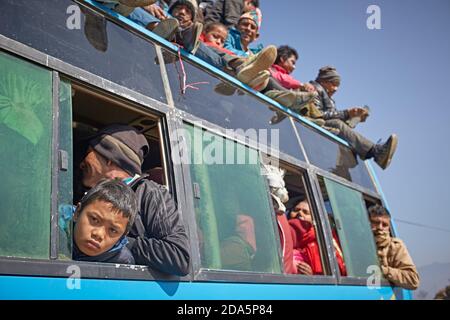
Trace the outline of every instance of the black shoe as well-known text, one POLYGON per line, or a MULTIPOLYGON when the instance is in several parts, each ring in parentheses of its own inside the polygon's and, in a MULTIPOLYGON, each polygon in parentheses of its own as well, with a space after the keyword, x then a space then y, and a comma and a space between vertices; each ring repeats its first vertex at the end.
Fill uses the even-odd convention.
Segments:
POLYGON ((392 158, 396 150, 398 142, 398 137, 394 134, 392 134, 386 142, 382 145, 380 145, 376 146, 374 157, 375 162, 384 170, 385 169, 390 165, 392 158))
POLYGON ((102 16, 95 13, 87 9, 80 9, 85 15, 84 32, 89 43, 95 48, 100 51, 105 52, 108 46, 108 41, 106 27, 106 19, 102 16))

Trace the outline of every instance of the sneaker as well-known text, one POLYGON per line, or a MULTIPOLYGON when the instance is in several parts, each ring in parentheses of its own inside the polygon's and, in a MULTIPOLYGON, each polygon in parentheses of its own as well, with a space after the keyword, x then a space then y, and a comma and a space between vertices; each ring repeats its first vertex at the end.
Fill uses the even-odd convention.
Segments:
POLYGON ((187 51, 194 55, 198 48, 200 44, 200 36, 203 30, 203 26, 200 22, 195 22, 193 26, 182 31, 181 32, 181 36, 184 48, 187 51))
POLYGON ((95 48, 100 51, 105 52, 108 46, 108 41, 106 27, 106 19, 102 16, 90 10, 81 7, 81 11, 85 14, 84 28, 84 32, 89 43, 95 48))
POLYGON ((374 159, 375 161, 383 170, 387 168, 390 164, 393 156, 396 150, 398 142, 398 137, 394 134, 393 133, 383 145, 376 145, 376 149, 374 159))
POLYGON ((237 68, 237 79, 246 84, 253 80, 261 71, 268 70, 272 66, 276 59, 277 55, 277 50, 275 46, 269 46, 264 48, 261 52, 254 56, 250 57, 243 63, 237 68))
POLYGON ((156 27, 152 30, 152 32, 165 39, 171 41, 174 37, 179 27, 179 23, 177 19, 173 18, 169 18, 159 22, 156 27))

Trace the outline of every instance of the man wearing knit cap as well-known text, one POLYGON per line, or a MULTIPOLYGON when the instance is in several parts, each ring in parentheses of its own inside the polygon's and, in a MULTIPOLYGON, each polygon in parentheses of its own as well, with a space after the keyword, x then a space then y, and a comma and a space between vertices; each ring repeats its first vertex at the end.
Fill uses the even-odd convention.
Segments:
POLYGON ((137 264, 146 265, 165 273, 183 276, 189 272, 189 262, 190 258, 187 234, 181 217, 171 196, 165 188, 149 179, 146 175, 142 175, 141 167, 145 157, 149 151, 149 146, 145 137, 134 128, 124 125, 112 125, 102 129, 93 137, 88 140, 89 147, 85 157, 80 166, 82 173, 82 182, 85 187, 92 188, 103 178, 112 179, 120 179, 130 186, 135 192, 139 205, 139 212, 128 236, 129 240, 129 247, 137 264))
POLYGON ((346 122, 352 118, 358 117, 364 122, 368 115, 367 109, 355 107, 344 110, 337 110, 332 96, 338 89, 341 79, 335 68, 331 66, 326 66, 321 68, 315 81, 310 82, 315 87, 318 94, 316 101, 316 105, 323 114, 323 118, 325 121, 325 126, 338 129, 338 136, 347 141, 356 154, 363 160, 374 158, 374 160, 382 169, 386 169, 389 165, 396 150, 398 139, 396 135, 392 134, 384 144, 375 144, 351 128, 346 122))

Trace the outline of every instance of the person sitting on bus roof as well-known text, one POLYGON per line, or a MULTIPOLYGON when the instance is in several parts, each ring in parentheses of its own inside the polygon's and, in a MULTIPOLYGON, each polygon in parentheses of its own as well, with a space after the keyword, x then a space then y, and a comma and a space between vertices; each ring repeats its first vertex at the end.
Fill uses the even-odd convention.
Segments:
POLYGON ((337 135, 348 142, 353 151, 363 160, 373 158, 382 169, 386 169, 389 165, 396 150, 398 139, 396 135, 392 134, 384 144, 375 144, 354 130, 346 123, 350 118, 359 117, 363 123, 367 119, 368 113, 366 109, 359 107, 355 107, 339 111, 336 108, 335 103, 332 97, 338 89, 341 79, 335 68, 331 66, 326 66, 321 68, 315 81, 310 82, 316 89, 319 95, 315 102, 318 108, 323 114, 323 118, 327 127, 336 128, 339 132, 337 135))
POLYGON ((382 272, 385 276, 393 285, 407 289, 414 290, 419 287, 419 275, 415 266, 404 243, 400 239, 392 237, 390 232, 391 224, 391 216, 387 209, 382 206, 377 204, 370 207, 368 211, 372 230, 376 243, 378 256, 382 272))
POLYGON ((149 153, 149 146, 145 137, 134 128, 126 125, 114 124, 104 128, 88 140, 89 147, 80 167, 82 174, 82 183, 86 188, 91 188, 103 178, 118 178, 128 184, 135 193, 138 201, 138 214, 128 236, 129 243, 128 247, 133 255, 136 264, 145 265, 165 273, 177 275, 185 275, 189 272, 190 254, 188 236, 181 216, 174 201, 166 188, 148 179, 146 175, 142 175, 142 166, 144 158, 149 153))
POLYGON ((73 260, 83 261, 129 264, 134 264, 134 259, 126 245, 128 241, 126 236, 130 230, 134 222, 137 211, 137 203, 135 194, 128 186, 119 180, 102 180, 87 192, 76 208, 73 219, 74 223, 73 242, 73 260))
POLYGON ((250 44, 254 42, 259 36, 259 30, 261 26, 262 18, 262 14, 260 10, 256 9, 257 10, 246 12, 239 18, 237 26, 229 29, 229 33, 224 45, 225 48, 235 53, 236 55, 246 57, 251 56, 261 51, 264 46, 260 45, 255 48, 250 48, 250 44))
MULTIPOLYGON (((107 7, 128 18, 139 25, 144 27, 165 39, 171 38, 178 28, 178 21, 165 15, 162 9, 156 4, 157 0, 95 0, 107 7)), ((81 8, 85 15, 85 22, 84 31, 89 42, 97 49, 101 51, 107 51, 108 41, 106 29, 106 20, 103 16, 97 15, 81 6, 81 8)))
MULTIPOLYGON (((196 12, 196 8, 190 1, 182 0, 178 0, 170 6, 169 13, 179 21, 181 30, 177 35, 175 39, 177 43, 184 46, 186 50, 217 68, 237 75, 235 77, 244 83, 256 88, 261 87, 261 83, 264 83, 269 76, 268 69, 275 60, 276 56, 276 48, 272 46, 267 47, 256 56, 252 60, 227 53, 219 49, 224 45, 208 45, 200 40, 206 38, 201 36, 203 25, 195 20, 196 12), (262 77, 258 77, 263 73, 262 77)), ((211 32, 210 28, 207 32, 211 32)))
POLYGON ((236 27, 236 26, 241 15, 247 12, 255 10, 259 7, 259 0, 216 0, 215 3, 207 7, 205 17, 205 23, 209 23, 216 22, 222 23, 227 28, 236 27))

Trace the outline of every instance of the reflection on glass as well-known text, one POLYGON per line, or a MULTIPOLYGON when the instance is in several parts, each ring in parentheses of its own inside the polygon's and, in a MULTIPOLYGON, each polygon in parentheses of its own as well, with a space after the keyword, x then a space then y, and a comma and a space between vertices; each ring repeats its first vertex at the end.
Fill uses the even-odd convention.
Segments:
MULTIPOLYGON (((186 84, 193 84, 198 90, 188 87, 183 95, 182 88, 183 70, 178 59, 174 61, 166 65, 174 101, 176 107, 207 121, 227 129, 240 129, 246 132, 245 136, 256 142, 266 145, 296 158, 304 161, 299 144, 291 124, 287 119, 275 125, 268 123, 275 113, 269 109, 269 105, 246 93, 234 90, 228 93, 220 88, 224 85, 219 79, 185 61, 183 63, 187 79, 186 84)), ((171 57, 167 52, 166 57, 171 57)))
POLYGON ((67 157, 67 170, 60 170, 58 178, 58 214, 59 236, 59 259, 71 259, 72 253, 72 226, 71 222, 72 214, 73 192, 72 190, 73 180, 72 125, 72 95, 70 82, 60 81, 59 104, 59 150, 63 151, 67 157))
POLYGON ((372 274, 368 271, 369 266, 378 266, 378 260, 375 246, 364 201, 361 193, 326 178, 320 178, 323 196, 332 228, 333 236, 333 243, 341 274, 353 277, 368 277, 372 274), (345 261, 345 266, 343 269, 343 261, 345 261))
POLYGON ((49 259, 50 230, 51 172, 52 155, 51 151, 52 123, 52 77, 49 71, 0 52, 0 119, 0 175, 1 179, 0 190, 0 256, 8 256, 49 259))
POLYGON ((306 127, 302 124, 296 121, 295 124, 309 159, 312 164, 362 186, 375 191, 373 184, 363 161, 356 157, 350 149, 338 143, 333 141, 329 138, 324 136, 312 129, 306 127))
POLYGON ((231 141, 227 141, 221 137, 193 127, 186 125, 186 135, 188 142, 191 164, 191 176, 195 191, 195 207, 201 256, 201 264, 202 268, 229 270, 280 273, 281 267, 276 247, 277 242, 275 235, 269 198, 264 179, 261 175, 258 152, 231 141), (195 141, 197 129, 204 134, 204 139, 199 144, 195 141), (215 161, 210 161, 209 156, 213 157, 215 161))
POLYGON ((45 0, 35 1, 31 4, 29 0, 2 0, 0 15, 0 34, 20 42, 56 58, 135 91, 158 100, 166 102, 159 66, 155 64, 156 53, 153 44, 138 37, 109 21, 96 19, 91 10, 84 8, 80 12, 80 7, 75 2, 68 0, 45 0), (81 20, 74 20, 79 12, 81 20), (85 17, 90 17, 87 22, 85 17))

